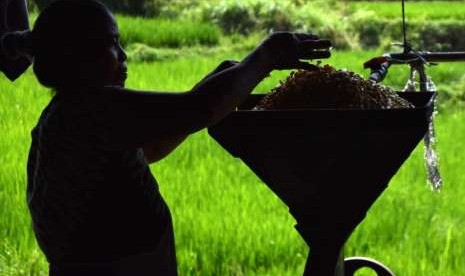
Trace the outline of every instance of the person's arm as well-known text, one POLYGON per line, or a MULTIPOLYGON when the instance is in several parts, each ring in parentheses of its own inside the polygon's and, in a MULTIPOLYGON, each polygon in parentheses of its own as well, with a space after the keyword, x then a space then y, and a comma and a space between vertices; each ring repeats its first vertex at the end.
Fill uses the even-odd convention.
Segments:
POLYGON ((278 32, 272 34, 244 59, 238 64, 211 76, 205 79, 195 86, 191 93, 207 96, 209 108, 212 112, 209 126, 218 122, 243 102, 256 86, 260 82, 274 70, 293 69, 300 69, 313 70, 317 67, 300 60, 303 59, 310 59, 325 58, 330 56, 329 48, 332 44, 327 40, 319 40, 317 36, 308 34, 285 32, 278 32))
MULTIPOLYGON (((103 106, 98 113, 105 135, 104 143, 106 147, 117 149, 138 147, 159 141, 183 141, 178 137, 184 137, 203 128, 211 126, 221 120, 245 99, 259 82, 274 69, 287 69, 307 67, 309 65, 302 62, 299 58, 321 58, 329 56, 329 51, 314 52, 314 49, 325 48, 329 47, 329 41, 316 41, 314 37, 291 33, 276 33, 269 37, 241 62, 217 73, 213 73, 198 84, 190 92, 178 93, 166 93, 142 92, 113 88, 107 93, 102 93, 102 100, 103 106)), ((177 143, 168 142, 167 144, 173 145, 177 143)))
MULTIPOLYGON (((187 134, 181 134, 179 135, 174 135, 163 139, 159 139, 143 145, 143 151, 148 163, 153 163, 158 161, 162 159, 177 148, 187 137, 187 134)), ((204 77, 200 83, 210 77, 226 69, 238 64, 238 61, 230 60, 224 61, 211 72, 204 77)))
MULTIPOLYGON (((97 112, 94 117, 98 119, 94 122, 99 125, 100 132, 104 134, 103 146, 110 149, 120 149, 138 147, 142 147, 148 161, 153 162, 158 161, 174 149, 192 133, 203 128, 210 120, 210 113, 207 101, 204 96, 189 92, 168 93, 148 91, 139 91, 114 87, 106 87, 103 92, 89 96, 93 98, 90 102, 95 102, 93 110, 97 112)), ((203 80, 211 76, 237 64, 235 61, 224 61, 214 70, 206 76, 203 80)))
POLYGON ((178 147, 188 136, 188 135, 181 134, 177 136, 175 135, 163 139, 159 139, 150 143, 143 145, 143 151, 145 156, 148 163, 154 163, 162 159, 168 155, 178 147))

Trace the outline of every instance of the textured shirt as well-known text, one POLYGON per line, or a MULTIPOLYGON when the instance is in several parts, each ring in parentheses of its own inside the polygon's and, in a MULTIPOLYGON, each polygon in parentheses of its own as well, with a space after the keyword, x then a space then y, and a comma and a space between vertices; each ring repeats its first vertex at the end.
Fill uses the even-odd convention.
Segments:
POLYGON ((109 131, 117 124, 110 120, 105 111, 108 107, 107 99, 92 91, 70 96, 55 95, 42 113, 33 131, 27 169, 28 175, 27 200, 32 218, 35 235, 41 248, 50 262, 54 263, 110 261, 155 248, 161 236, 171 221, 169 211, 159 192, 157 184, 150 170, 141 148, 121 148, 109 146, 112 138, 108 134, 117 135, 117 131, 109 131))

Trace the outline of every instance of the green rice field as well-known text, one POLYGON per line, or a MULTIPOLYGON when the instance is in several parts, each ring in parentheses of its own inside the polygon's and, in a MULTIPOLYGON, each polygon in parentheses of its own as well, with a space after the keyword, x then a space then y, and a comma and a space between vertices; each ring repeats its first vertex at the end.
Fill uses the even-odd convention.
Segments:
MULTIPOLYGON (((406 1, 405 7, 407 19, 440 20, 447 20, 454 19, 461 20, 465 19, 465 1, 428 1, 418 2, 406 1)), ((379 17, 393 19, 401 19, 401 1, 382 2, 376 1, 358 1, 356 2, 351 2, 347 4, 350 10, 354 11, 363 9, 372 11, 379 17)))
MULTIPOLYGON (((161 191, 170 207, 174 218, 179 275, 301 275, 309 249, 293 227, 295 222, 283 204, 241 161, 230 156, 203 130, 194 134, 168 157, 150 167, 159 182, 161 191)), ((380 260, 401 276, 429 275, 434 276, 452 276, 463 275, 463 262, 465 254, 465 150, 465 112, 457 108, 440 110, 435 122, 444 187, 440 193, 433 193, 427 184, 421 143, 393 178, 388 188, 369 211, 366 218, 353 233, 346 246, 346 256, 366 256, 380 260)), ((26 176, 26 161, 30 138, 29 133, 51 95, 35 81, 31 71, 14 83, 0 79, 0 276, 35 275, 47 275, 47 265, 35 242, 25 200, 26 176)), ((182 91, 190 89, 204 75, 224 59, 241 59, 244 55, 236 53, 150 63, 130 63, 127 87, 167 91, 182 91)), ((339 68, 345 68, 364 74, 362 63, 380 52, 336 52, 328 62, 339 68)), ((465 72, 464 63, 434 67, 431 73, 437 84, 459 80, 465 72)), ((289 73, 276 72, 256 88, 257 92, 267 92, 289 73)), ((405 83, 406 71, 394 67, 386 84, 399 87, 405 83)), ((366 270, 357 275, 375 275, 366 270)))

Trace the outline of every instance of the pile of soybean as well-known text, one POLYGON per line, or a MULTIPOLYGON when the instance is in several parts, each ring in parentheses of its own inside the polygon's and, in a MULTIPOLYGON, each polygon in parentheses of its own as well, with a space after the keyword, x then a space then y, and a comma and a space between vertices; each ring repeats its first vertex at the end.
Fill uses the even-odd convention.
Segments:
POLYGON ((310 71, 304 70, 292 71, 289 76, 276 87, 268 94, 261 98, 254 109, 255 110, 310 109, 308 108, 340 109, 384 109, 407 108, 414 108, 413 104, 398 95, 395 91, 388 87, 365 79, 356 73, 345 70, 338 70, 328 64, 323 66, 319 66, 317 70, 310 71))

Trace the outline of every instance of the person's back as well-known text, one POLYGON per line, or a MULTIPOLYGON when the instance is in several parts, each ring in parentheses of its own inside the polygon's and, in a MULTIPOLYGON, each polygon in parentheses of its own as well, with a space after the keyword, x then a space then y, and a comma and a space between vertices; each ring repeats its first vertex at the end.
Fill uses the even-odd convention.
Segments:
MULTIPOLYGON (((105 148, 104 122, 99 121, 99 109, 104 105, 98 91, 83 91, 69 96, 60 94, 54 97, 42 114, 37 125, 32 132, 32 141, 28 165, 28 204, 31 212, 38 241, 50 262, 64 269, 75 263, 98 263, 102 266, 129 256, 156 250, 161 238, 172 240, 171 218, 168 209, 160 195, 155 180, 150 172, 142 148, 118 150, 105 148)), ((172 254, 158 256, 158 261, 168 267, 175 267, 174 249, 172 242, 163 248, 172 254)))
POLYGON ((81 262, 105 261, 154 248, 158 241, 155 237, 160 237, 169 223, 169 215, 157 189, 156 183, 150 172, 141 148, 120 150, 106 149, 103 132, 105 128, 99 120, 99 97, 84 92, 80 97, 61 95, 55 96, 43 113, 37 125, 33 131, 28 170, 29 179, 28 196, 28 203, 34 218, 41 218, 34 222, 39 239, 52 262, 59 263, 82 258, 81 262))

